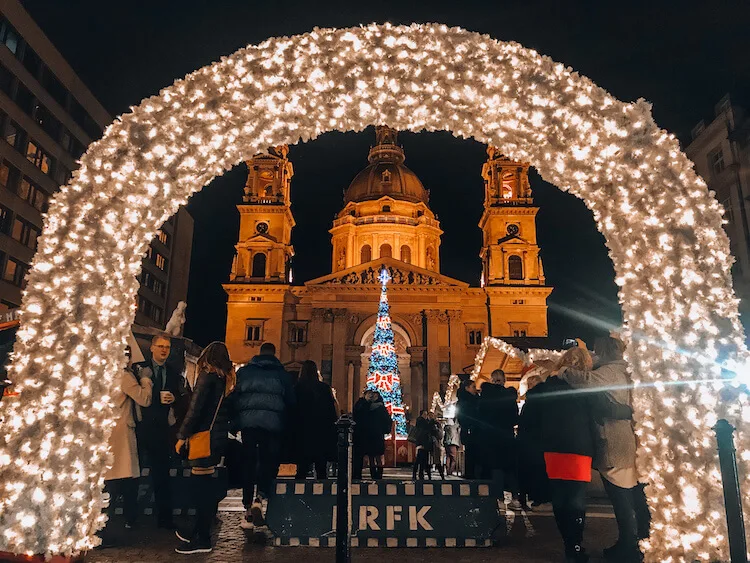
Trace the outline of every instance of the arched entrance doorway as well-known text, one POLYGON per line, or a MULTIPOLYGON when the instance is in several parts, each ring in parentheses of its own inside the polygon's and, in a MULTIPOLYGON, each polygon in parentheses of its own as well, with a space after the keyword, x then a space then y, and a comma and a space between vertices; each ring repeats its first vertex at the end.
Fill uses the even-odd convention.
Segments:
MULTIPOLYGON (((394 322, 392 324, 393 330, 401 384, 402 389, 404 406, 408 409, 411 405, 412 390, 411 371, 411 355, 407 350, 412 344, 408 334, 398 323, 394 322)), ((366 381, 367 374, 369 369, 369 360, 372 348, 375 327, 373 325, 364 335, 361 340, 361 345, 364 350, 361 356, 361 366, 362 382, 366 381)), ((354 394, 361 394, 362 389, 355 389, 354 394)))
MULTIPOLYGON (((722 416, 737 424, 739 449, 750 451, 750 434, 742 431, 742 415, 749 412, 747 395, 736 391, 730 400, 722 399, 718 381, 728 360, 745 366, 748 358, 730 276, 731 258, 720 207, 671 135, 656 127, 647 102, 623 103, 570 69, 520 45, 437 24, 394 26, 388 24, 342 29, 317 29, 305 35, 275 38, 241 50, 174 83, 115 121, 81 158, 81 168, 53 200, 29 277, 10 377, 15 380, 20 400, 0 405, 6 421, 0 439, 0 485, 6 493, 0 502, 0 549, 20 553, 73 553, 90 548, 100 519, 102 479, 108 463, 107 442, 113 424, 112 391, 123 364, 126 335, 132 321, 140 260, 156 231, 188 198, 215 177, 265 147, 309 140, 328 130, 360 130, 371 124, 386 124, 399 130, 445 130, 495 146, 509 157, 534 164, 544 179, 585 200, 606 240, 617 275, 635 392, 635 415, 640 442, 640 469, 654 508, 654 528, 647 546, 649 559, 726 559, 726 523, 720 510, 722 496, 711 426, 722 416)), ((750 491, 750 456, 739 456, 745 491, 750 491)), ((750 493, 745 493, 745 508, 750 513, 750 493)))

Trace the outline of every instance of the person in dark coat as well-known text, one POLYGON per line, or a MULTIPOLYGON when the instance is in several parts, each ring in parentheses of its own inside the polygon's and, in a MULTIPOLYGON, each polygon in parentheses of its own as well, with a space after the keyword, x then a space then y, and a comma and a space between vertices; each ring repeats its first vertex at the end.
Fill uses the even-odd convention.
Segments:
MULTIPOLYGON (((540 386, 539 397, 541 404, 541 432, 546 470, 549 479, 555 520, 564 542, 566 561, 573 563, 584 562, 588 560, 582 545, 586 508, 586 488, 591 479, 592 465, 596 450, 595 419, 602 417, 624 420, 632 417, 632 410, 627 406, 610 401, 604 401, 603 397, 577 392, 563 379, 553 376, 540 386)), ((591 370, 592 360, 586 349, 575 347, 565 352, 560 361, 561 368, 568 367, 579 370, 591 370)))
POLYGON ((480 423, 479 430, 482 447, 482 479, 502 479, 504 490, 513 493, 513 508, 520 508, 517 466, 517 455, 514 429, 518 421, 518 395, 516 389, 505 387, 505 373, 498 368, 491 373, 491 381, 482 385, 478 406, 480 423))
POLYGON ((240 526, 247 529, 255 528, 257 532, 265 532, 265 511, 273 482, 278 472, 283 433, 296 403, 291 377, 275 355, 275 346, 271 343, 264 343, 260 349, 260 354, 252 358, 250 362, 237 371, 237 388, 232 400, 233 426, 240 431, 245 461, 245 481, 243 489, 243 502, 247 512, 240 526), (257 484, 257 496, 254 490, 257 484))
POLYGON ((531 375, 528 379, 528 389, 525 395, 525 401, 519 418, 517 442, 519 447, 519 481, 522 501, 527 498, 535 505, 543 504, 550 501, 549 482, 546 472, 542 439, 542 427, 543 405, 541 398, 543 381, 539 375, 531 375))
POLYGON ((142 407, 140 419, 136 426, 137 441, 143 465, 150 468, 149 473, 155 498, 157 521, 158 527, 172 530, 176 529, 172 517, 172 501, 169 486, 169 472, 172 465, 174 444, 176 439, 175 430, 184 417, 185 406, 190 401, 190 393, 185 380, 179 372, 167 363, 171 349, 171 339, 168 334, 153 336, 151 347, 152 360, 133 365, 133 372, 139 382, 143 378, 148 378, 153 382, 151 403, 148 407, 142 407))
POLYGON ((430 481, 431 479, 430 454, 433 447, 433 441, 436 437, 435 427, 430 420, 428 411, 423 410, 420 414, 416 421, 412 440, 415 445, 416 450, 415 459, 413 466, 413 479, 416 480, 418 475, 420 480, 424 480, 425 470, 430 481))
POLYGON ((336 406, 331 387, 320 380, 317 366, 314 361, 308 360, 302 363, 299 379, 295 386, 295 393, 297 404, 294 417, 295 453, 297 468, 296 479, 306 479, 310 464, 314 464, 317 479, 327 479, 327 462, 335 457, 337 436, 335 424, 338 419, 336 406))
POLYGON ((475 382, 469 378, 461 382, 457 395, 456 419, 460 427, 460 439, 465 449, 463 478, 472 479, 476 478, 476 468, 480 455, 481 441, 479 435, 479 418, 478 405, 479 397, 475 382))
POLYGON ((188 455, 187 465, 191 468, 190 491, 196 511, 193 527, 190 533, 176 533, 181 543, 175 551, 182 554, 205 553, 212 551, 210 532, 212 523, 216 515, 219 502, 224 495, 217 494, 213 474, 225 451, 228 442, 229 424, 229 409, 226 398, 234 389, 236 382, 236 375, 226 347, 222 342, 213 342, 204 349, 197 363, 198 375, 187 412, 178 433, 178 440, 175 447, 177 452, 181 453, 185 445, 188 455), (204 431, 209 431, 210 455, 191 459, 195 455, 190 452, 192 438, 204 431))
POLYGON ((353 439, 352 479, 361 479, 364 457, 368 456, 371 477, 374 481, 383 477, 383 458, 385 451, 385 435, 391 432, 393 423, 392 419, 386 408, 381 395, 376 391, 367 389, 355 405, 353 411, 353 418, 355 423, 353 439))

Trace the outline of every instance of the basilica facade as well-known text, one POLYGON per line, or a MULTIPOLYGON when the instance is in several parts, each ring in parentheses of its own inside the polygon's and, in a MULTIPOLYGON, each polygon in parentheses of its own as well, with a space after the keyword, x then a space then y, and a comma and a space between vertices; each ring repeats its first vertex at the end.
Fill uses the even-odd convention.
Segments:
MULTIPOLYGON (((294 220, 290 207, 291 180, 294 173, 287 146, 274 148, 247 161, 249 172, 240 206, 240 232, 229 282, 223 286, 228 296, 226 340, 233 362, 244 363, 257 353, 262 342, 274 343, 281 361, 294 371, 307 358, 316 362, 324 379, 334 387, 342 409, 350 410, 365 385, 380 290, 377 273, 385 266, 392 278, 388 288, 405 404, 415 411, 429 407, 433 394, 446 386, 449 376, 472 369, 476 353, 487 335, 514 340, 547 336, 547 299, 553 289, 546 285, 536 237, 536 213, 528 178, 528 164, 510 161, 490 146, 481 173, 485 181, 484 211, 479 226, 483 232, 481 288, 440 274, 441 227, 429 204, 429 193, 416 175, 404 165, 405 155, 393 129, 376 127, 376 144, 369 150, 368 164, 352 181, 330 230, 332 246, 331 274, 296 285, 291 285, 290 261, 294 253, 291 241, 294 220)), ((500 366, 515 380, 521 367, 508 358, 500 366)))

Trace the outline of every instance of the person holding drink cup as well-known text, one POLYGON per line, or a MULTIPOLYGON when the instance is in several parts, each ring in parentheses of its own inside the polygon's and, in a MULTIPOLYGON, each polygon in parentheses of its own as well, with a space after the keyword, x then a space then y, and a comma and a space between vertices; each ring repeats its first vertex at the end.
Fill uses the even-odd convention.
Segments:
POLYGON ((182 394, 182 375, 166 364, 171 350, 171 338, 165 334, 153 336, 151 349, 152 359, 137 365, 136 375, 138 379, 146 377, 152 380, 153 385, 151 406, 141 408, 142 413, 137 428, 139 447, 146 457, 155 498, 157 521, 157 527, 174 530, 174 523, 172 517, 172 502, 169 486, 169 473, 173 448, 175 441, 173 427, 176 423, 174 411, 175 402, 182 394))

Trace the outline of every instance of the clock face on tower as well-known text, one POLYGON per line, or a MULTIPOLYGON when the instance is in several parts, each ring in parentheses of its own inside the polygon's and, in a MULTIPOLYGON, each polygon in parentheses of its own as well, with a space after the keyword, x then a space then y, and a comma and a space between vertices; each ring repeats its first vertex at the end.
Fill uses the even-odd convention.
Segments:
POLYGON ((264 234, 268 232, 268 227, 269 229, 268 223, 264 222, 260 222, 256 224, 256 231, 261 234, 264 234))
POLYGON ((507 227, 507 234, 513 236, 517 235, 519 232, 519 226, 515 224, 509 224, 507 227))

